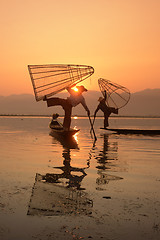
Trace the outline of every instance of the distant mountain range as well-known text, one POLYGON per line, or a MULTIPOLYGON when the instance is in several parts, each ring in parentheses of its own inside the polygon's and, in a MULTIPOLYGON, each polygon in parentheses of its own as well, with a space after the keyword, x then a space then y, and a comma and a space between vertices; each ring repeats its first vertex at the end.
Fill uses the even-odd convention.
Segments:
MULTIPOLYGON (((37 102, 32 94, 24 94, 20 95, 0 96, 0 115, 6 114, 13 115, 50 115, 54 112, 63 115, 63 109, 60 107, 52 107, 48 108, 46 105, 46 102, 41 101, 37 102)), ((160 116, 160 89, 145 89, 145 90, 131 94, 131 98, 128 104, 123 108, 119 110, 119 116, 160 116)), ((86 102, 91 112, 92 116, 98 104, 98 99, 102 94, 98 91, 89 91, 83 94, 86 100, 86 102)), ((76 106, 78 107, 73 108, 73 115, 86 116, 86 113, 84 109, 81 105, 76 106)), ((66 98, 68 95, 67 91, 63 93, 60 93, 55 96, 59 97, 66 98)), ((102 112, 99 111, 97 115, 102 115, 102 112)))

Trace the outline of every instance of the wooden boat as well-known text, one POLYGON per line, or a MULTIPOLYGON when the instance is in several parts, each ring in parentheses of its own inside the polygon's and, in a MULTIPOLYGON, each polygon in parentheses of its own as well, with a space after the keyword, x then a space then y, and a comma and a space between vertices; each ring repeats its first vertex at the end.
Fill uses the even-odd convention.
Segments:
POLYGON ((101 128, 101 129, 114 132, 118 134, 135 134, 150 135, 160 135, 160 130, 152 129, 126 129, 118 128, 120 129, 112 128, 114 129, 108 128, 101 128))
POLYGON ((80 129, 75 129, 71 128, 68 130, 66 130, 64 129, 62 124, 57 120, 52 120, 49 125, 49 126, 51 130, 50 135, 55 135, 55 134, 59 135, 63 137, 70 137, 77 133, 80 129))

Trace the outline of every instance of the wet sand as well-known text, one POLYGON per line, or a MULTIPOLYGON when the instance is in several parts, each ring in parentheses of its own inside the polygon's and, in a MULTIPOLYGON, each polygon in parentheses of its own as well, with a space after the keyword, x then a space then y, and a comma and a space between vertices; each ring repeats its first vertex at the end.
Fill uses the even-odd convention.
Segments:
POLYGON ((1 133, 0 142, 1 146, 0 155, 0 239, 5 240, 24 240, 35 239, 39 240, 62 239, 80 239, 133 240, 146 240, 153 239, 158 240, 160 237, 160 177, 159 175, 160 159, 159 137, 124 137, 98 135, 97 129, 98 140, 95 146, 88 156, 86 153, 92 144, 92 140, 88 134, 87 130, 82 128, 83 134, 79 136, 79 149, 72 149, 68 159, 61 158, 66 154, 64 146, 53 140, 48 135, 48 130, 46 126, 48 119, 39 121, 36 131, 37 121, 21 120, 17 119, 11 124, 1 120, 1 133), (71 160, 69 176, 64 174, 63 162, 71 160), (77 183, 80 183, 78 191, 76 186, 67 187, 71 180, 77 183), (30 124, 32 123, 32 131, 30 131, 30 124))

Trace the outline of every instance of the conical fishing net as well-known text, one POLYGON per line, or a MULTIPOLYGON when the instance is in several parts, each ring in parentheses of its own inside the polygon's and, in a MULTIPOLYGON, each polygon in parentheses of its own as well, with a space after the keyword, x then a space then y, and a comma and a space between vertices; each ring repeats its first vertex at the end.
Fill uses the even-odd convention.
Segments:
POLYGON ((100 78, 99 80, 98 78, 98 82, 100 90, 102 93, 104 97, 105 95, 105 90, 106 92, 106 97, 107 95, 106 102, 107 106, 117 108, 119 109, 125 106, 128 102, 130 98, 130 92, 127 88, 120 85, 116 83, 114 83, 109 80, 104 79, 100 78))
POLYGON ((71 86, 72 84, 76 84, 82 81, 91 76, 94 72, 94 68, 90 66, 82 65, 73 65, 55 64, 52 64, 48 65, 28 65, 28 68, 30 75, 34 91, 36 100, 38 101, 43 99, 45 95, 46 96, 51 96, 56 94, 57 93, 62 91, 67 87, 71 86))

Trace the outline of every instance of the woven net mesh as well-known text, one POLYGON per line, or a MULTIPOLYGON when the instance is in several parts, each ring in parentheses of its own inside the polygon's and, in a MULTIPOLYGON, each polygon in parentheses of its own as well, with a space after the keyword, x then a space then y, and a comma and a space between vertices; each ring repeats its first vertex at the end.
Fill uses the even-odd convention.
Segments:
POLYGON ((130 98, 130 92, 127 88, 120 85, 116 83, 114 83, 109 80, 104 79, 100 78, 99 80, 98 78, 98 82, 100 90, 102 93, 104 97, 105 95, 105 90, 106 92, 106 97, 107 95, 106 102, 107 106, 117 108, 119 109, 125 106, 128 102, 130 98))
POLYGON ((49 65, 28 65, 28 68, 30 75, 34 91, 36 100, 38 101, 42 100, 45 96, 51 96, 56 94, 57 93, 62 91, 67 87, 71 86, 72 84, 76 84, 82 81, 91 76, 94 72, 94 68, 90 66, 82 65, 69 65, 55 64, 51 64, 49 65))

